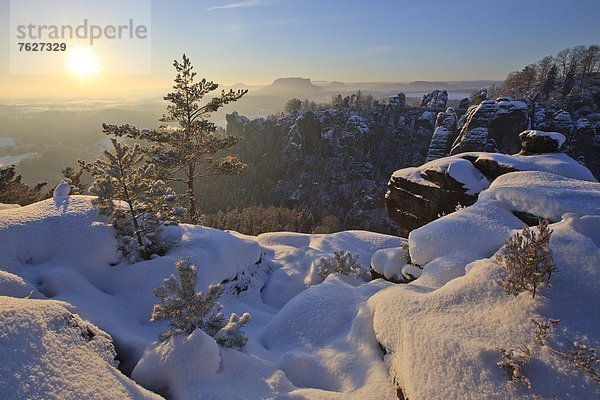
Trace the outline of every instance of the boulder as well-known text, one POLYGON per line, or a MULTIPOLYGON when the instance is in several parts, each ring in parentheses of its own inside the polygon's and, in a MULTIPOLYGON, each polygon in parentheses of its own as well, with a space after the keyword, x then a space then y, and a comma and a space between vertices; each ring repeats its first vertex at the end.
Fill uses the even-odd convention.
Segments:
MULTIPOLYGON (((496 179, 508 173, 519 171, 540 171, 583 181, 596 181, 588 169, 563 153, 556 152, 546 154, 518 155, 478 152, 470 152, 438 159, 418 167, 405 168, 394 172, 389 181, 385 199, 386 209, 390 217, 399 227, 400 234, 405 237, 413 230, 454 211, 461 206, 468 206, 476 201, 480 193, 490 186, 496 179)), ((564 142, 564 136, 558 133, 535 131, 524 131, 522 137, 530 144, 541 138, 552 141, 555 147, 564 142)), ((520 213, 517 217, 526 223, 530 223, 536 219, 520 213)))
POLYGON ((556 132, 548 132, 536 130, 525 130, 519 136, 522 143, 522 148, 520 153, 525 155, 532 154, 551 153, 559 151, 566 139, 563 134, 556 132))
POLYGON ((386 210, 391 219, 399 225, 401 235, 407 237, 409 232, 434 220, 443 215, 454 212, 459 205, 464 206, 473 204, 477 198, 477 193, 489 184, 486 178, 467 160, 460 157, 451 157, 434 161, 417 168, 407 168, 395 172, 390 179, 385 197, 386 210))

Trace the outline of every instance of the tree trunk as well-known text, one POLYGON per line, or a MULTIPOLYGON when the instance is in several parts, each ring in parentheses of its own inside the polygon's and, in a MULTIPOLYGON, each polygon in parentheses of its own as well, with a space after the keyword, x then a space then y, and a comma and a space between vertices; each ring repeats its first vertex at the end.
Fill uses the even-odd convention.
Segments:
POLYGON ((189 163, 188 166, 188 180, 187 184, 188 186, 189 208, 190 219, 193 224, 198 224, 198 220, 196 203, 196 199, 194 187, 194 163, 189 163))

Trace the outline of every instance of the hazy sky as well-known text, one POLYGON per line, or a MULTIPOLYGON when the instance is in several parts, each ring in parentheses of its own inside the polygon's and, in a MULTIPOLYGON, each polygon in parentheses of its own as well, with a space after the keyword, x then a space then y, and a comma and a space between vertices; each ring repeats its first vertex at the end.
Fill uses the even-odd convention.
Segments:
POLYGON ((0 97, 88 97, 117 96, 169 86, 173 76, 171 62, 185 52, 190 56, 199 74, 220 83, 266 84, 279 77, 292 76, 308 77, 314 80, 367 81, 460 80, 503 79, 506 74, 540 58, 578 44, 600 43, 600 0, 497 0, 475 1, 430 0, 424 1, 394 0, 207 0, 152 0, 152 73, 124 75, 102 74, 82 82, 73 74, 41 75, 18 75, 9 73, 9 0, 0 0, 0 52, 2 59, 0 67, 0 97))

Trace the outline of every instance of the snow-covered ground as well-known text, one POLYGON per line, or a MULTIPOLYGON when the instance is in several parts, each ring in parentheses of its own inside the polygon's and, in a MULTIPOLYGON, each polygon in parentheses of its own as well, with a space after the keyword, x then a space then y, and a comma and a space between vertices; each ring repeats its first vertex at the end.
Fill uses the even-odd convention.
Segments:
MULTIPOLYGON (((148 389, 175 399, 395 399, 398 387, 408 399, 599 398, 599 385, 535 341, 531 319, 553 318, 561 320, 552 339, 562 344, 577 340, 598 348, 600 324, 600 184, 590 179, 583 181, 553 174, 563 161, 558 159, 542 172, 515 172, 500 177, 482 192, 477 202, 412 232, 408 239, 410 259, 401 245, 406 239, 362 231, 349 231, 332 234, 269 233, 255 237, 184 224, 164 231, 177 244, 164 256, 133 264, 119 261, 113 231, 92 207, 90 196, 59 197, 23 207, 0 209, 0 392, 16 399, 105 398, 157 398, 148 389), (223 314, 250 312, 253 319, 244 327, 249 339, 244 351, 219 348, 213 339, 200 331, 159 343, 158 336, 167 326, 149 321, 155 298, 152 290, 175 271, 175 262, 184 256, 198 267, 198 291, 216 282, 225 285, 223 314), (522 223, 511 211, 525 211, 552 219, 552 245, 557 269, 548 288, 543 288, 533 300, 528 292, 515 297, 504 293, 496 281, 501 269, 494 255, 522 223), (421 277, 408 284, 394 284, 378 279, 370 282, 335 274, 323 279, 317 272, 319 260, 340 250, 353 252, 364 267, 372 263, 383 275, 396 278, 409 261, 422 267, 421 277), (522 371, 531 380, 532 388, 511 385, 508 376, 496 364, 503 360, 495 347, 514 348, 528 346, 535 355, 522 371), (121 366, 115 368, 115 350, 121 366)), ((465 168, 457 163, 455 170, 462 176, 465 168)), ((540 158, 536 165, 549 165, 540 158)), ((421 271, 414 265, 409 265, 411 271, 421 271)))

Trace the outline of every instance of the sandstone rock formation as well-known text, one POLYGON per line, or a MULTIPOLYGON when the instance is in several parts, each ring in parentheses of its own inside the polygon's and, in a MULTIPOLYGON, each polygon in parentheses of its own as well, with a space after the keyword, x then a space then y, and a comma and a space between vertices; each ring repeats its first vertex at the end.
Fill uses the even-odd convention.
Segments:
MULTIPOLYGON (((522 170, 537 170, 562 174, 567 173, 578 179, 595 180, 591 172, 566 155, 557 151, 565 141, 565 137, 559 133, 528 130, 518 135, 522 140, 522 155, 510 155, 480 152, 469 152, 434 160, 419 167, 401 169, 392 174, 385 197, 387 210, 390 217, 400 228, 401 235, 406 237, 409 232, 455 210, 458 207, 473 204, 476 200, 479 192, 488 187, 493 180, 506 173, 522 170)), ((526 222, 532 222, 535 218, 522 214, 516 215, 526 222)))
POLYGON ((430 145, 426 161, 428 162, 438 158, 444 157, 449 154, 452 144, 456 138, 457 134, 457 126, 458 118, 454 108, 448 108, 445 112, 441 112, 437 115, 435 128, 430 145))
POLYGON ((249 166, 241 175, 218 181, 206 183, 203 209, 208 212, 222 208, 225 203, 232 208, 241 208, 253 205, 272 205, 288 207, 311 214, 317 222, 327 215, 334 215, 346 226, 395 233, 395 228, 387 218, 384 206, 385 183, 391 171, 405 166, 422 164, 425 160, 435 124, 436 113, 413 107, 406 107, 404 94, 392 97, 386 105, 380 104, 372 111, 348 109, 292 112, 281 116, 249 120, 234 113, 227 116, 227 134, 241 137, 242 141, 237 147, 237 155, 249 166))
POLYGON ((565 136, 560 133, 554 132, 546 132, 534 130, 528 130, 522 132, 519 136, 522 142, 522 146, 520 154, 526 155, 533 154, 550 153, 557 152, 562 147, 566 140, 565 136))
POLYGON ((447 103, 448 99, 448 94, 446 90, 435 90, 426 94, 422 96, 420 104, 421 107, 434 108, 446 108, 447 103))
POLYGON ((514 101, 509 98, 500 98, 496 101, 492 100, 486 100, 479 104, 470 107, 467 112, 462 123, 459 123, 459 134, 449 154, 456 154, 469 151, 484 151, 490 140, 494 141, 496 147, 506 153, 515 153, 520 149, 520 143, 518 134, 528 127, 527 103, 518 100, 514 101))
POLYGON ((470 100, 468 98, 464 98, 460 101, 459 105, 459 109, 463 109, 465 110, 469 108, 471 104, 470 100))

